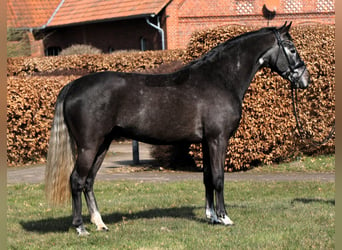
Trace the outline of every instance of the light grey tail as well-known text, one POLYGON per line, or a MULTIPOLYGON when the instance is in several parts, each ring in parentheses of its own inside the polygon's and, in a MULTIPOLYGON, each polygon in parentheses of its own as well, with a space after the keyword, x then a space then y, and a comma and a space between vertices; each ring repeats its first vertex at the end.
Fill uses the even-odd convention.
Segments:
POLYGON ((48 201, 52 205, 62 205, 71 199, 70 176, 73 170, 75 162, 75 145, 73 140, 69 133, 64 117, 63 107, 65 96, 71 84, 64 87, 58 96, 55 107, 55 112, 50 136, 45 175, 45 190, 48 201))

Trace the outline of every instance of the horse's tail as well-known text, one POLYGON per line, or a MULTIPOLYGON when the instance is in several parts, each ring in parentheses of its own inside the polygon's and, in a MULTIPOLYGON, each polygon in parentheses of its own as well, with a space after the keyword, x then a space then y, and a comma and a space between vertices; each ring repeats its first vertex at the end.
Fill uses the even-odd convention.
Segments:
POLYGON ((69 84, 63 88, 57 98, 55 106, 55 112, 50 136, 45 175, 45 190, 47 199, 50 204, 54 206, 63 204, 70 200, 71 195, 70 180, 70 176, 73 170, 75 162, 75 146, 73 138, 70 136, 69 131, 64 118, 63 106, 66 94, 71 84, 69 84))

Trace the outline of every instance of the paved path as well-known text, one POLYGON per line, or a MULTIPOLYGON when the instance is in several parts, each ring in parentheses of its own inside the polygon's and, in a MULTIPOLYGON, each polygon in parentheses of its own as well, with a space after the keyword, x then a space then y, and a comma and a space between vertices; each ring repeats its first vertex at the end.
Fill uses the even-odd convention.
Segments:
MULTIPOLYGON (((156 181, 154 182, 187 180, 202 180, 204 175, 200 172, 166 171, 160 171, 156 170, 150 171, 143 171, 144 167, 147 169, 153 159, 150 154, 150 145, 141 143, 139 143, 139 149, 141 165, 137 166, 133 166, 132 155, 132 148, 131 144, 125 143, 120 144, 116 143, 111 146, 106 158, 95 180, 103 180, 107 181, 116 180, 156 181), (141 171, 137 172, 138 167, 141 171)), ((262 174, 247 172, 239 172, 237 173, 225 173, 225 180, 228 181, 281 181, 314 181, 335 182, 335 173, 279 173, 262 174)), ((43 183, 45 167, 43 164, 39 166, 16 168, 9 168, 7 171, 7 184, 24 183, 43 183)))

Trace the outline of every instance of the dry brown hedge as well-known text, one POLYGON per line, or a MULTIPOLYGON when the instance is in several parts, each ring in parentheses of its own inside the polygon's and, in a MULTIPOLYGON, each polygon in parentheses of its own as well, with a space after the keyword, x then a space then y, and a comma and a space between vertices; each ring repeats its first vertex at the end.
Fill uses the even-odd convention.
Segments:
POLYGON ((54 104, 59 90, 67 83, 78 76, 36 77, 8 77, 7 84, 7 160, 9 165, 19 165, 36 162, 44 162, 46 156, 48 141, 54 109, 54 104))
POLYGON ((110 70, 130 72, 131 71, 144 71, 148 69, 154 68, 164 63, 178 60, 184 57, 186 51, 178 50, 170 51, 154 51, 127 53, 119 53, 108 55, 92 55, 26 58, 8 58, 7 62, 8 64, 7 73, 8 77, 7 84, 7 164, 14 166, 37 162, 44 162, 48 146, 49 133, 54 111, 54 105, 57 95, 62 87, 69 82, 85 74, 93 72, 110 70))
MULTIPOLYGON (((246 94, 243 104, 243 114, 239 129, 231 140, 226 159, 226 170, 246 169, 258 164, 268 164, 274 162, 289 161, 303 154, 330 154, 335 152, 335 145, 334 140, 330 140, 325 146, 315 147, 306 141, 300 140, 296 131, 295 119, 292 112, 290 86, 288 82, 269 70, 264 68, 256 74, 249 89, 246 94)), ((299 104, 300 116, 303 122, 303 127, 317 140, 322 140, 329 132, 335 119, 335 25, 315 25, 313 26, 293 26, 290 32, 295 44, 311 75, 311 86, 307 89, 299 92, 299 104)), ((232 37, 254 29, 253 27, 227 26, 199 32, 192 37, 188 49, 187 59, 191 60, 200 56, 218 44, 232 37)), ((192 153, 200 164, 201 156, 200 145, 192 145, 192 153)))
MULTIPOLYGON (((109 70, 120 71, 145 71, 173 61, 180 61, 187 62, 200 56, 220 42, 254 28, 238 26, 231 26, 200 32, 193 36, 187 50, 138 52, 109 55, 77 56, 67 56, 40 58, 9 58, 7 72, 8 76, 8 102, 7 115, 8 127, 7 136, 8 164, 15 165, 45 161, 50 128, 53 115, 54 103, 59 90, 66 84, 81 75, 92 72, 109 70)), ((261 163, 267 163, 291 160, 301 154, 321 154, 334 153, 335 145, 333 140, 323 147, 317 148, 312 147, 299 140, 295 128, 295 121, 292 113, 289 83, 267 70, 263 70, 257 73, 246 95, 243 106, 243 115, 239 129, 234 137, 230 141, 230 148, 225 165, 227 170, 248 168, 253 165, 261 163)), ((292 27, 291 33, 299 51, 307 65, 312 77, 312 84, 309 89, 300 92, 300 114, 305 128, 313 133, 316 139, 321 139, 328 131, 332 122, 335 118, 335 49, 334 26, 292 27)), ((191 153, 200 165, 201 153, 199 145, 192 145, 191 153)))
POLYGON ((8 64, 7 71, 7 76, 20 76, 43 75, 49 75, 53 76, 58 75, 83 74, 95 72, 112 70, 126 72, 137 71, 137 72, 146 70, 157 67, 162 64, 177 60, 182 60, 185 56, 185 50, 171 50, 169 51, 121 52, 121 53, 97 55, 75 55, 51 57, 19 58, 10 58, 7 60, 8 64))

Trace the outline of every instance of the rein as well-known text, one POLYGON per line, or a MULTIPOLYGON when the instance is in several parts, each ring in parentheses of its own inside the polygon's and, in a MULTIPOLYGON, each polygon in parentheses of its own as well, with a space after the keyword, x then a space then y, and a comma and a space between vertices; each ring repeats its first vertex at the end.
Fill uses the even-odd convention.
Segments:
POLYGON ((326 137, 323 140, 319 141, 313 139, 312 135, 309 134, 308 131, 305 131, 300 120, 297 104, 298 103, 297 94, 297 89, 296 89, 292 87, 291 91, 292 99, 293 112, 295 117, 296 122, 296 126, 298 131, 301 138, 308 141, 312 145, 316 147, 319 147, 323 145, 329 141, 332 138, 335 131, 335 119, 333 125, 330 131, 326 137))
MULTIPOLYGON (((313 135, 310 135, 308 131, 305 131, 300 120, 298 109, 297 87, 296 89, 295 86, 295 82, 302 77, 303 74, 305 70, 303 70, 300 76, 297 77, 291 80, 291 90, 292 100, 293 112, 295 117, 296 123, 296 127, 298 131, 301 138, 305 140, 309 140, 310 144, 314 146, 319 147, 326 143, 333 137, 335 130, 335 121, 330 131, 326 137, 321 141, 314 140, 312 136, 313 135)), ((288 64, 289 70, 285 72, 285 76, 289 76, 288 75, 295 72, 295 69, 305 66, 305 64, 302 60, 297 64, 293 66, 291 63, 289 58, 285 50, 284 43, 281 39, 279 32, 275 29, 273 31, 276 37, 278 44, 278 45, 282 50, 284 54, 288 64)), ((276 62, 278 61, 279 53, 278 51, 276 62)))

